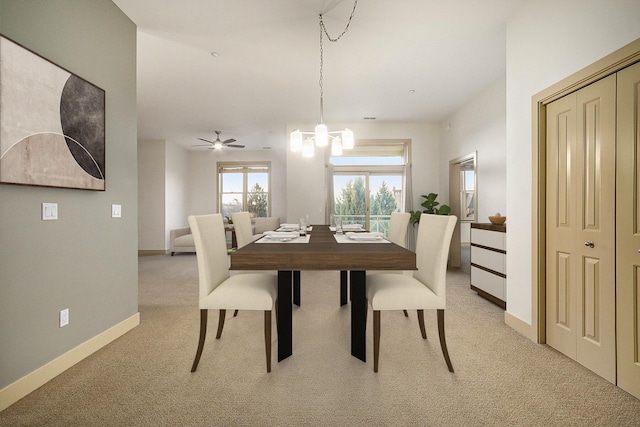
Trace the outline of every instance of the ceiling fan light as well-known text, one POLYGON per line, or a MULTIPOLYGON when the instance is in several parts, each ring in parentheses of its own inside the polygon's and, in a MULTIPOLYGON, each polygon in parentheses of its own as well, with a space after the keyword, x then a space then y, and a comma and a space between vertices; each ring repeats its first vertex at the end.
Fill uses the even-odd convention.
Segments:
POLYGON ((298 152, 302 150, 303 144, 302 134, 300 130, 299 129, 295 129, 290 135, 290 148, 292 152, 298 152))
POLYGON ((306 158, 314 157, 314 141, 310 138, 308 138, 303 142, 302 147, 302 153, 303 157, 308 157, 306 158))
POLYGON ((213 146, 215 148, 213 149, 219 150, 223 148, 223 143, 220 141, 216 141, 213 146))
POLYGON ((342 148, 345 149, 352 149, 354 146, 354 136, 353 131, 347 128, 346 127, 342 133, 342 148))
POLYGON ((331 151, 331 155, 334 156, 341 156, 343 152, 343 145, 340 137, 336 137, 332 140, 331 151))
POLYGON ((315 141, 316 145, 320 147, 324 147, 328 145, 328 131, 327 126, 323 123, 319 123, 315 128, 315 141))

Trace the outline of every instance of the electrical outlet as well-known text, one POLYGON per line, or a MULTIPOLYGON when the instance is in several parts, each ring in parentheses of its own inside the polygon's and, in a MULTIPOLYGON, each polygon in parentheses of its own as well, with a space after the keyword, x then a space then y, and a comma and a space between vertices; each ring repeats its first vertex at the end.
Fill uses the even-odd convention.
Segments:
POLYGON ((59 327, 63 327, 69 324, 69 309, 67 308, 62 310, 61 310, 59 314, 59 327))

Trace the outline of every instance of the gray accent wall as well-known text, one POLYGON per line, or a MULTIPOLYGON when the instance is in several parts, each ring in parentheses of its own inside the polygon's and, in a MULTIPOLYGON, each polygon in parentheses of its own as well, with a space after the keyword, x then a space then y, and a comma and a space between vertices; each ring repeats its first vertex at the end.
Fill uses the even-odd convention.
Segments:
POLYGON ((106 192, 0 184, 0 390, 138 312, 137 229, 138 192, 137 186, 136 45, 136 27, 111 0, 0 0, 0 33, 107 91, 106 92, 106 192), (41 205, 44 201, 58 203, 58 221, 41 221, 41 205), (62 328, 58 326, 59 311, 66 308, 70 309, 70 324, 62 328), (111 218, 111 204, 122 204, 122 218, 111 218))

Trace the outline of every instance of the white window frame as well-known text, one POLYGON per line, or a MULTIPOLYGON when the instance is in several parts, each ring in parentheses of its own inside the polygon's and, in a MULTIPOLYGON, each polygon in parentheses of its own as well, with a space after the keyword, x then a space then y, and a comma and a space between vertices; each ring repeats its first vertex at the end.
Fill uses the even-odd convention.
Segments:
POLYGON ((242 211, 248 211, 248 200, 249 192, 247 175, 253 172, 257 172, 257 169, 262 169, 261 172, 266 173, 268 177, 268 187, 265 192, 267 195, 267 217, 271 216, 271 162, 267 161, 254 161, 250 162, 218 162, 216 168, 217 172, 218 190, 217 204, 218 212, 222 213, 223 200, 223 196, 230 193, 223 192, 224 178, 224 173, 243 173, 242 204, 242 211))

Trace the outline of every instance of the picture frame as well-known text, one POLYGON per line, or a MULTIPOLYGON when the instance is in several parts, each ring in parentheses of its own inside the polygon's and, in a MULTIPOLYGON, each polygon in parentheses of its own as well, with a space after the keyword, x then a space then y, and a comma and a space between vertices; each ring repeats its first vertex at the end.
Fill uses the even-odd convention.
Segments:
POLYGON ((105 191, 105 91, 100 88, 0 34, 0 183, 24 185, 105 191))

